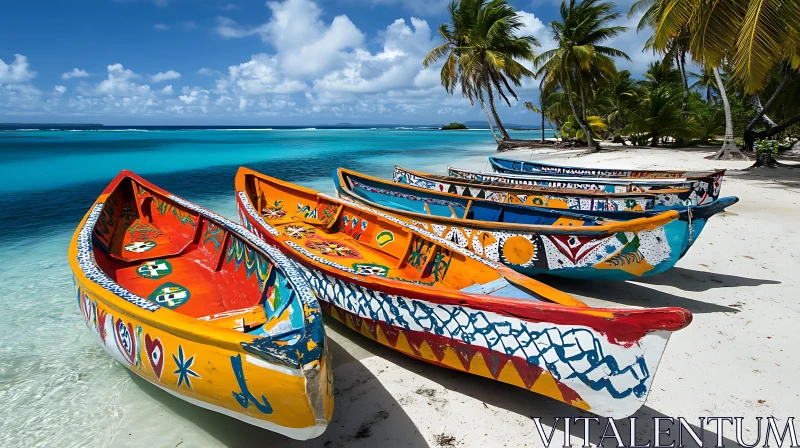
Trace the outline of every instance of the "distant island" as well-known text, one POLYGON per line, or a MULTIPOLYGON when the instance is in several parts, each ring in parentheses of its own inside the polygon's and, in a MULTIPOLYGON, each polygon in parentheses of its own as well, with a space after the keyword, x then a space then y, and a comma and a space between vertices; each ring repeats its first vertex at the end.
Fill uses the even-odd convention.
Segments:
POLYGON ((455 122, 451 122, 450 124, 446 125, 442 125, 440 129, 443 130, 466 130, 468 129, 466 125, 461 123, 455 122))

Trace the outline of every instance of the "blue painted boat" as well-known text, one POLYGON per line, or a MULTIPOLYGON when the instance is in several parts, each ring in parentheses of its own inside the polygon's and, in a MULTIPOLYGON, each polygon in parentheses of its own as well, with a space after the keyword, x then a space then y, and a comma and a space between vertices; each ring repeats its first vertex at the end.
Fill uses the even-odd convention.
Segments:
POLYGON ((392 178, 394 182, 431 190, 456 194, 466 197, 484 199, 496 202, 536 206, 550 208, 566 209, 579 212, 597 210, 628 211, 667 210, 684 208, 689 205, 695 205, 695 192, 688 188, 679 189, 651 190, 647 192, 607 192, 600 190, 549 187, 543 186, 485 181, 419 172, 395 166, 392 178))
POLYGON ((494 171, 511 174, 529 174, 560 175, 576 177, 617 178, 650 179, 674 179, 681 178, 693 180, 699 180, 724 175, 725 170, 702 171, 676 170, 652 170, 605 168, 593 168, 548 164, 536 161, 526 161, 494 156, 490 156, 489 161, 494 171))
POLYGON ((708 204, 718 199, 721 189, 722 175, 701 180, 683 178, 655 179, 604 178, 556 175, 507 173, 493 172, 489 173, 464 170, 448 167, 448 175, 450 176, 482 181, 497 182, 521 185, 530 185, 548 187, 603 191, 609 193, 632 192, 648 192, 687 188, 693 189, 692 196, 693 203, 700 204, 708 204))
POLYGON ((334 172, 335 184, 340 196, 377 208, 457 244, 493 261, 500 262, 526 275, 548 274, 571 278, 624 280, 661 273, 673 266, 690 248, 710 217, 736 202, 739 198, 725 198, 704 206, 690 206, 681 211, 639 212, 586 211, 579 214, 562 210, 500 203, 397 184, 343 169, 334 172))

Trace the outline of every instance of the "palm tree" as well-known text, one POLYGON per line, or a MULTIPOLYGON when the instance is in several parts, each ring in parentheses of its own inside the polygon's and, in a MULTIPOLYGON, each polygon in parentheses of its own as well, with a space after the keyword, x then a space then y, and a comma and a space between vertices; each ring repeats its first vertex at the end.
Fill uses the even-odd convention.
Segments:
MULTIPOLYGON (((689 50, 693 58, 706 67, 719 68, 726 59, 730 61, 733 68, 731 74, 732 79, 741 84, 745 94, 756 94, 765 87, 774 68, 782 65, 795 71, 800 71, 800 0, 731 0, 721 1, 695 0, 656 0, 659 4, 654 37, 654 46, 659 49, 666 48, 669 41, 679 34, 682 29, 687 28, 691 36, 689 50)), ((720 158, 744 157, 735 145, 726 138, 726 142, 715 157, 720 158)), ((749 150, 754 143, 751 125, 745 131, 745 146, 749 150)), ((756 107, 756 121, 760 120, 770 107, 756 107)), ((718 70, 714 73, 718 86, 723 90, 718 70)), ((779 132, 783 125, 776 125, 771 132, 779 132)), ((723 104, 727 102, 725 92, 720 92, 723 104)), ((800 114, 786 122, 796 119, 800 121, 800 114)), ((772 104, 775 92, 767 105, 772 104)))
POLYGON ((685 122, 681 116, 681 107, 682 99, 673 86, 661 86, 646 89, 639 105, 631 114, 631 122, 627 129, 631 133, 647 133, 649 137, 651 146, 657 146, 660 140, 668 136, 680 138, 691 137, 695 132, 694 122, 685 122))
MULTIPOLYGON (((689 94, 688 75, 686 68, 686 55, 689 50, 690 37, 688 29, 684 27, 680 31, 667 45, 663 53, 664 57, 664 62, 673 62, 679 70, 683 83, 683 100, 681 108, 681 117, 685 120, 687 116, 689 94)), ((646 28, 655 28, 660 14, 660 8, 664 5, 664 0, 639 0, 633 3, 628 13, 629 19, 641 11, 642 15, 637 26, 637 32, 641 32, 646 28)), ((654 39, 654 35, 651 35, 646 42, 643 49, 657 51, 654 39)))
POLYGON ((422 62, 425 68, 445 57, 440 76, 442 84, 451 95, 460 82, 463 95, 473 104, 476 99, 480 102, 493 133, 492 121, 486 108, 485 93, 491 113, 503 139, 508 141, 509 136, 501 121, 495 105, 494 91, 510 106, 508 95, 517 98, 512 86, 520 87, 522 77, 534 74, 518 61, 532 61, 534 57, 533 46, 539 46, 534 36, 518 36, 523 25, 513 7, 504 0, 454 0, 449 5, 450 23, 440 25, 439 31, 445 43, 431 50, 422 62))
MULTIPOLYGON (((639 96, 640 90, 627 69, 619 72, 613 77, 609 78, 606 82, 602 83, 596 94, 596 106, 600 114, 607 125, 612 136, 619 136, 619 134, 628 123, 630 114, 635 107, 639 96)), ((620 141, 625 144, 624 139, 619 139, 614 141, 620 141)))
POLYGON ((592 0, 566 0, 561 3, 560 9, 561 21, 552 21, 551 26, 552 37, 557 43, 557 48, 542 53, 534 61, 534 66, 537 70, 536 77, 544 76, 544 83, 551 87, 556 85, 565 91, 572 113, 587 139, 589 153, 597 150, 590 128, 587 112, 587 104, 589 97, 599 81, 616 73, 613 57, 621 57, 629 59, 625 53, 602 44, 628 28, 608 25, 621 15, 614 11, 614 4, 592 0), (577 92, 577 97, 581 103, 581 114, 576 110, 573 92, 577 92))
POLYGON ((800 2, 796 0, 731 0, 710 2, 706 0, 656 0, 659 4, 653 41, 656 48, 660 50, 666 49, 670 41, 687 27, 691 36, 689 50, 695 60, 709 67, 720 67, 725 59, 730 59, 733 66, 732 78, 740 80, 746 93, 752 94, 762 89, 767 81, 771 69, 785 61, 789 61, 795 70, 800 70, 800 2))
POLYGON ((689 88, 694 89, 699 92, 705 89, 705 101, 709 103, 715 103, 719 96, 719 91, 717 87, 713 70, 708 68, 704 68, 700 73, 690 73, 690 76, 697 79, 689 88))

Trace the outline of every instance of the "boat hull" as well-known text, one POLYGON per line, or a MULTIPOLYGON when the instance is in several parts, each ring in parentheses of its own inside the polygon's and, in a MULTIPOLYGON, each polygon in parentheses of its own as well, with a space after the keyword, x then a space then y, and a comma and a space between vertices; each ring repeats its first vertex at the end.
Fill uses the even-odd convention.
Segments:
POLYGON ((540 175, 529 173, 509 173, 505 172, 488 173, 476 172, 448 167, 448 176, 479 181, 548 187, 553 188, 564 188, 584 190, 603 191, 609 193, 642 192, 651 192, 663 191, 670 188, 691 188, 690 202, 699 205, 708 204, 719 198, 724 173, 699 180, 681 179, 647 179, 639 180, 635 179, 574 177, 568 176, 540 175))
POLYGON ((655 179, 689 178, 693 179, 704 178, 724 174, 725 170, 705 171, 665 170, 651 170, 604 168, 590 168, 547 164, 535 161, 527 161, 490 156, 489 160, 491 165, 496 172, 510 172, 549 175, 606 178, 655 179))
MULTIPOLYGON (((586 324, 557 313, 548 314, 545 308, 537 319, 517 318, 514 313, 500 313, 456 303, 435 303, 412 294, 400 295, 378 291, 349 280, 347 276, 335 275, 296 261, 297 267, 305 276, 326 312, 355 331, 379 343, 419 360, 515 385, 606 417, 621 418, 630 415, 643 404, 650 389, 654 374, 670 335, 668 331, 656 330, 621 338, 613 333, 620 328, 598 329, 586 320, 586 324)), ((267 241, 277 241, 278 231, 269 225, 251 206, 244 192, 240 191, 237 198, 240 217, 245 225, 267 241)), ((292 249, 308 259, 328 265, 333 269, 346 270, 342 265, 338 267, 291 242, 287 242, 292 249)), ((408 226, 405 221, 358 204, 352 204, 384 219, 408 226)), ((434 235, 420 229, 422 235, 434 235)))
MULTIPOLYGON (((245 265, 267 262, 264 254, 287 275, 294 276, 291 280, 307 314, 315 323, 315 333, 297 349, 289 349, 289 358, 284 357, 286 348, 268 337, 252 336, 208 324, 199 319, 179 314, 160 302, 134 294, 118 284, 97 264, 95 251, 103 246, 95 232, 97 222, 110 222, 115 216, 115 203, 104 194, 86 215, 77 230, 69 251, 70 264, 73 272, 77 304, 94 340, 114 359, 147 382, 187 402, 299 440, 315 438, 324 432, 333 412, 333 371, 317 302, 283 255, 238 225, 171 195, 170 200, 196 212, 231 234, 229 238, 238 238, 264 252, 242 250, 220 260, 221 269, 234 269, 230 276, 245 281, 255 281, 252 271, 246 272, 245 265)), ((202 294, 202 286, 182 277, 181 282, 190 291, 202 294)), ((167 278, 178 279, 181 274, 176 267, 167 278)))
POLYGON ((399 183, 435 191, 461 195, 465 197, 485 199, 494 202, 583 211, 629 211, 670 210, 679 206, 692 205, 694 196, 689 189, 679 193, 667 192, 652 192, 647 194, 622 192, 610 192, 607 196, 597 195, 581 195, 579 190, 575 190, 575 195, 564 192, 548 191, 548 187, 538 188, 532 185, 514 185, 474 181, 467 179, 442 176, 427 176, 423 173, 412 172, 396 166, 393 173, 393 181, 399 183))

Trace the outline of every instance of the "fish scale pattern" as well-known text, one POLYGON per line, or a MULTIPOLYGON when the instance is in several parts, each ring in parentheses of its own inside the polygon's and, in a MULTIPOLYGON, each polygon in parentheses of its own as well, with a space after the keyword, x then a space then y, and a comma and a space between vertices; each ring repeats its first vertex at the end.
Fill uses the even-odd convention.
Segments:
MULTIPOLYGON (((424 301, 383 293, 341 280, 317 270, 309 269, 292 259, 295 268, 309 283, 317 298, 355 315, 381 322, 397 329, 438 335, 526 360, 529 365, 535 365, 549 371, 552 376, 586 397, 585 392, 593 391, 614 399, 625 399, 632 396, 640 399, 646 395, 653 378, 644 356, 644 342, 623 346, 611 343, 601 334, 587 327, 526 321, 460 306, 436 305, 424 301)), ((498 264, 480 257, 432 234, 393 217, 348 200, 342 200, 347 204, 380 216, 427 237, 452 250, 496 268, 501 268, 498 264)), ((277 236, 278 231, 264 221, 250 204, 245 192, 238 191, 240 218, 254 231, 248 220, 253 220, 269 233, 277 236)), ((353 270, 324 259, 291 242, 286 242, 305 256, 328 266, 348 272, 353 270)))
MULTIPOLYGON (((391 326, 409 331, 428 332, 523 359, 550 372, 554 378, 569 385, 576 380, 595 391, 604 391, 613 398, 620 399, 632 394, 637 397, 644 397, 652 377, 643 357, 634 355, 632 364, 622 365, 615 356, 605 353, 611 344, 589 328, 530 322, 459 306, 433 305, 423 301, 377 292, 298 265, 298 269, 305 274, 317 296, 339 308, 365 318, 384 322, 391 326)), ((637 345, 627 348, 616 346, 615 350, 636 350, 637 345)))

